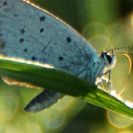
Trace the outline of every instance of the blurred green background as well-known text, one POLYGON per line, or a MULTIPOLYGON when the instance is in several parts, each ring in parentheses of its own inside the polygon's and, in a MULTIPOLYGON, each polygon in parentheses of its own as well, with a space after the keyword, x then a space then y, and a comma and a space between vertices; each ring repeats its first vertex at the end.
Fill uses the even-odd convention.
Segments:
MULTIPOLYGON (((0 133, 28 133, 32 131, 32 133, 60 133, 74 133, 72 132, 81 133, 133 133, 133 121, 128 118, 119 115, 91 105, 87 105, 78 99, 67 96, 61 100, 56 104, 49 109, 40 112, 35 114, 29 113, 24 112, 23 109, 26 103, 36 95, 40 92, 40 91, 19 87, 10 87, 6 85, 1 81, 0 98, 0 133)), ((68 0, 32 0, 32 2, 36 3, 56 16, 60 18, 66 22, 79 32, 92 44, 99 54, 104 50, 108 50, 112 48, 130 46, 133 44, 133 0, 68 0)), ((120 52, 117 56, 117 63, 115 68, 112 72, 112 78, 113 86, 116 90, 117 93, 120 93, 123 88, 126 88, 121 95, 124 100, 129 102, 133 102, 133 94, 132 83, 133 81, 132 74, 129 81, 129 70, 128 61, 120 52)))

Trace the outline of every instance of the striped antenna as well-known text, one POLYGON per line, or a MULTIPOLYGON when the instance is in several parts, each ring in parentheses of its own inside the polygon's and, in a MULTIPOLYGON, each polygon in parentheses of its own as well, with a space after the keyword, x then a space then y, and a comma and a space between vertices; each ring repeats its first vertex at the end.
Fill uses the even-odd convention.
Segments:
MULTIPOLYGON (((133 54, 133 46, 125 46, 127 47, 116 48, 108 50, 107 52, 109 52, 109 53, 113 51, 113 53, 122 53, 122 55, 123 55, 128 59, 129 65, 129 79, 130 81, 131 73, 132 65, 132 61, 130 55, 128 54, 133 54)), ((120 95, 122 95, 124 91, 127 87, 127 84, 126 87, 123 88, 119 94, 120 95)))
POLYGON ((110 52, 109 53, 113 51, 115 53, 122 53, 122 55, 123 55, 128 59, 129 65, 129 79, 131 75, 132 63, 132 62, 131 58, 129 54, 133 54, 133 46, 126 46, 124 47, 111 49, 106 52, 110 52))
POLYGON ((111 49, 106 52, 111 52, 112 50, 117 53, 127 53, 131 54, 129 53, 133 54, 133 46, 126 46, 124 47, 111 49))
POLYGON ((123 55, 128 59, 129 65, 129 79, 131 75, 130 76, 132 67, 132 62, 131 58, 129 54, 133 54, 133 46, 126 46, 124 47, 111 49, 106 52, 110 52, 109 53, 113 51, 113 53, 122 53, 122 55, 123 55))

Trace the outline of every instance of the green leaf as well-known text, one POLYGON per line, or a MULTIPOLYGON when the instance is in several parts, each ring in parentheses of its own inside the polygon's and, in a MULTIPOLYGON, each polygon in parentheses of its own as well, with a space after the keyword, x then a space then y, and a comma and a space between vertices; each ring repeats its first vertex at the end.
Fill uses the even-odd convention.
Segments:
POLYGON ((103 108, 120 113, 127 116, 131 118, 133 118, 133 108, 128 107, 125 103, 105 92, 99 89, 94 85, 85 80, 79 78, 69 73, 59 69, 49 66, 45 64, 39 64, 22 60, 9 58, 4 57, 0 57, 0 72, 2 76, 6 76, 13 79, 24 82, 31 83, 34 85, 53 90, 53 91, 57 91, 73 96, 82 98, 85 102, 90 103, 103 108))

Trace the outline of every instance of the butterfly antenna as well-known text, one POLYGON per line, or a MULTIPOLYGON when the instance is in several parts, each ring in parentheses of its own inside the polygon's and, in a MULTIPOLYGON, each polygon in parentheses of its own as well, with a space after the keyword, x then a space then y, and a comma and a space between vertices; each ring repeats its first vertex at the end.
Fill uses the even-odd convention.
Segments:
MULTIPOLYGON (((131 56, 130 58, 129 54, 133 54, 133 46, 126 46, 128 47, 117 48, 111 49, 106 52, 110 52, 114 53, 114 52, 117 53, 124 53, 121 55, 123 55, 128 59, 129 69, 129 81, 131 76, 132 63, 131 56), (113 52, 112 52, 112 51, 113 51, 113 52)), ((126 84, 124 88, 120 91, 118 95, 122 95, 122 94, 124 91, 128 86, 128 84, 126 84)))
POLYGON ((126 47, 116 48, 108 50, 107 52, 111 52, 113 55, 115 51, 115 53, 121 53, 128 59, 129 67, 129 79, 131 75, 132 63, 131 56, 130 58, 129 54, 133 54, 133 46, 128 46, 126 47))
POLYGON ((133 54, 133 46, 125 46, 127 47, 116 48, 108 50, 107 52, 111 52, 112 50, 117 53, 127 53, 131 54, 129 53, 133 54))

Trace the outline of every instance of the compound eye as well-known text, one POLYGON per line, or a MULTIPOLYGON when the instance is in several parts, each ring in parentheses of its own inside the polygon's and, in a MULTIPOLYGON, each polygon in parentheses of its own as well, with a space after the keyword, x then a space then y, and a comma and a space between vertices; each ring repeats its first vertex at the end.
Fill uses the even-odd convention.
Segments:
POLYGON ((110 55, 106 52, 102 52, 101 55, 101 56, 107 63, 108 64, 112 64, 112 56, 110 55))
POLYGON ((110 55, 106 54, 106 58, 109 64, 112 64, 112 57, 110 55))

